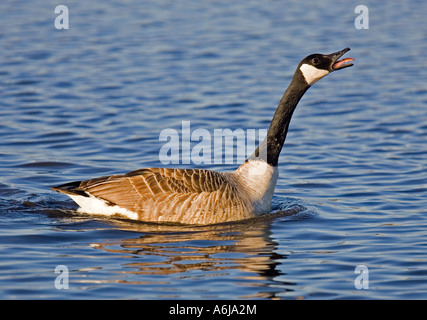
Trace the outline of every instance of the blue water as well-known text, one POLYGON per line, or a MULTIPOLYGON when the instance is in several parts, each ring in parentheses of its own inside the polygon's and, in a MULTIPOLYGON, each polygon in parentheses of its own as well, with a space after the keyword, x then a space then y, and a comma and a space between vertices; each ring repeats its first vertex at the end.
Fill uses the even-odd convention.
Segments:
MULTIPOLYGON (((369 29, 355 29, 357 1, 231 1, 76 1, 0 1, 0 299, 427 299, 427 59, 426 1, 379 2, 363 1, 369 10, 369 29), (71 199, 48 189, 52 185, 161 165, 158 152, 165 142, 159 141, 160 132, 168 127, 179 131, 183 121, 191 121, 192 128, 266 129, 277 104, 301 58, 314 52, 329 53, 347 47, 353 49, 345 55, 356 59, 354 67, 332 74, 315 84, 302 99, 294 115, 280 162, 280 175, 273 200, 273 209, 282 213, 247 222, 202 227, 158 225, 79 215, 71 199), (65 3, 69 9, 69 29, 55 30, 55 6, 65 3), (57 265, 68 267, 68 289, 56 289, 57 265), (354 273, 358 265, 366 266, 368 273, 354 273), (361 275, 368 287, 356 288, 361 275)), ((187 165, 230 172, 237 164, 187 165)))

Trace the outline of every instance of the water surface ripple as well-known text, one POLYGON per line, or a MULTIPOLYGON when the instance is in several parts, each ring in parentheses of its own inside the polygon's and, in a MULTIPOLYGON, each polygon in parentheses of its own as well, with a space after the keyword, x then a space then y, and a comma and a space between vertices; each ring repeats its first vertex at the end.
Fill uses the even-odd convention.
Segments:
MULTIPOLYGON (((369 30, 356 30, 354 5, 329 1, 284 1, 205 2, 183 1, 82 1, 69 5, 70 30, 55 30, 55 1, 0 1, 0 272, 0 299, 347 299, 427 299, 427 121, 426 2, 410 1, 393 3, 363 2, 369 9, 369 30), (164 166, 159 162, 160 132, 168 127, 180 131, 182 121, 191 121, 192 128, 265 129, 301 57, 314 52, 329 53, 346 47, 353 49, 347 55, 356 59, 354 67, 333 74, 312 86, 296 109, 280 162, 280 175, 273 200, 274 210, 283 213, 246 222, 200 227, 138 223, 117 219, 101 219, 77 214, 72 200, 51 191, 50 186, 76 180, 130 171, 143 167, 164 166), (61 264, 69 269, 69 290, 56 290, 54 269, 61 264), (369 289, 355 288, 355 268, 361 264, 369 269, 369 289)), ((237 164, 197 166, 218 170, 233 170, 237 164)))

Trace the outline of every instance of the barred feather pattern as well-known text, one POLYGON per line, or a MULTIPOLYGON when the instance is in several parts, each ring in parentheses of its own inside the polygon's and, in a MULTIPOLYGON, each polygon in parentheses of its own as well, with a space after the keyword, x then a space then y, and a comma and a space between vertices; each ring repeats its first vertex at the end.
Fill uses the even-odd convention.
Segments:
MULTIPOLYGON (((138 220, 153 222, 177 222, 187 224, 211 224, 246 219, 270 211, 271 196, 264 197, 266 187, 259 181, 263 181, 247 169, 252 167, 243 165, 234 172, 219 172, 202 169, 188 169, 148 168, 136 170, 123 175, 115 175, 102 177, 57 187, 53 189, 71 196, 81 194, 103 200, 105 204, 112 207, 116 206, 137 214, 138 220)), ((274 192, 275 179, 271 190, 266 192, 274 192)))
POLYGON ((138 221, 174 222, 198 224, 208 224, 248 218, 250 209, 243 199, 235 197, 237 186, 230 182, 230 175, 226 173, 221 173, 208 170, 194 169, 173 169, 150 168, 134 171, 122 176, 113 176, 85 181, 80 185, 81 189, 96 197, 106 200, 111 203, 138 214, 138 221))

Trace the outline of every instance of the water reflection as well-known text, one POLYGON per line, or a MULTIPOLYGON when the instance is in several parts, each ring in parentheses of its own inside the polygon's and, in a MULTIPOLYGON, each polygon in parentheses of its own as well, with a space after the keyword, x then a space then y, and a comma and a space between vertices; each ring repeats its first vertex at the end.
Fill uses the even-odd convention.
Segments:
MULTIPOLYGON (((113 225, 121 230, 137 232, 138 236, 111 241, 111 240, 95 242, 91 244, 94 248, 115 254, 120 253, 122 257, 128 257, 139 258, 134 262, 127 262, 122 264, 121 274, 126 274, 130 276, 125 282, 139 284, 147 280, 146 276, 155 275, 176 275, 180 274, 179 278, 194 277, 224 277, 231 272, 237 272, 237 278, 245 282, 251 282, 250 286, 264 286, 282 273, 276 267, 287 257, 276 252, 278 244, 271 238, 271 222, 279 217, 291 217, 300 212, 302 208, 296 207, 290 209, 269 214, 260 218, 245 221, 205 226, 189 226, 131 222, 124 220, 112 220, 113 225), (197 271, 204 271, 202 275, 197 271)), ((255 297, 273 297, 275 292, 258 292, 255 297)), ((171 278, 164 278, 159 281, 169 281, 171 278)), ((289 283, 281 283, 287 286, 295 284, 289 283)), ((278 291, 288 290, 282 287, 278 291)))

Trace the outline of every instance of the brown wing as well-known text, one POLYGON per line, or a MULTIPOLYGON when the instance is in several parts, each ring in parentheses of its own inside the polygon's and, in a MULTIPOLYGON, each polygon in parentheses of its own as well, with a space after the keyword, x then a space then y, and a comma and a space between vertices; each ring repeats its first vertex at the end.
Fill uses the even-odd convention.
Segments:
POLYGON ((134 211, 139 210, 144 199, 147 202, 151 201, 160 202, 171 196, 186 196, 195 195, 203 193, 212 193, 222 188, 227 182, 222 173, 207 170, 197 169, 181 169, 147 168, 130 172, 124 175, 116 175, 98 178, 81 182, 78 189, 86 192, 92 195, 106 200, 112 204, 134 211))
MULTIPOLYGON (((117 195, 122 196, 126 193, 138 195, 148 193, 154 195, 165 193, 190 193, 213 192, 219 189, 226 181, 222 173, 200 169, 178 169, 156 168, 146 168, 127 173, 123 175, 116 175, 97 178, 81 182, 79 189, 90 193, 96 196, 110 198, 108 195, 117 195)), ((117 204, 116 200, 108 199, 111 201, 117 204)))
POLYGON ((85 181, 71 183, 53 188, 54 190, 69 194, 88 196, 89 194, 102 199, 108 203, 138 213, 138 220, 149 221, 162 221, 205 224, 236 220, 247 218, 249 213, 245 200, 239 197, 235 184, 230 182, 230 178, 224 173, 200 169, 183 169, 147 168, 130 172, 123 175, 115 175, 97 178, 85 181))

